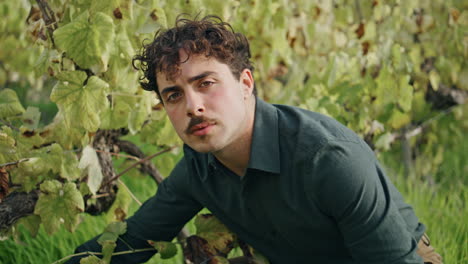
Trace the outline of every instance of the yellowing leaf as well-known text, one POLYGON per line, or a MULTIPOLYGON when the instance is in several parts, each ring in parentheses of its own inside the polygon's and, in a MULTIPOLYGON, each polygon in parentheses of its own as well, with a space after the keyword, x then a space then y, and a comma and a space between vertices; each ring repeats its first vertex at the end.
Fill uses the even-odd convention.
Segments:
POLYGON ((41 114, 38 108, 36 107, 28 107, 22 116, 23 126, 31 130, 33 130, 37 128, 40 118, 41 114))
POLYGON ((195 219, 195 224, 197 231, 197 235, 203 238, 208 242, 209 246, 213 249, 212 252, 222 252, 227 254, 232 248, 233 244, 237 237, 222 223, 214 216, 210 214, 198 215, 195 219))
POLYGON ((112 106, 106 109, 102 113, 101 117, 102 121, 101 128, 106 129, 116 129, 121 128, 127 126, 130 113, 132 110, 132 104, 135 101, 130 98, 122 96, 114 96, 112 99, 112 106))
POLYGON ((104 261, 99 258, 95 256, 89 256, 80 260, 80 264, 107 264, 104 261))
POLYGON ((18 220, 17 225, 18 225, 22 224, 30 233, 32 237, 36 237, 38 233, 40 226, 41 220, 39 216, 33 214, 26 217, 24 217, 18 220))
POLYGON ((97 242, 101 244, 101 245, 105 242, 113 242, 117 241, 119 235, 125 234, 127 226, 126 222, 111 222, 105 229, 105 230, 102 235, 98 238, 97 242))
POLYGON ((398 101, 398 102, 401 107, 405 112, 409 112, 410 111, 412 107, 413 95, 413 88, 414 87, 409 84, 410 76, 406 75, 399 78, 399 85, 400 95, 398 101))
POLYGON ((80 67, 93 70, 93 72, 106 72, 108 64, 111 46, 113 45, 114 33, 114 26, 112 18, 104 13, 98 12, 90 17, 87 11, 86 11, 73 21, 54 31, 54 37, 56 45, 62 50, 66 52, 68 56, 72 58, 80 67))
POLYGON ((390 125, 395 129, 399 129, 406 125, 406 124, 410 123, 411 119, 411 117, 407 114, 401 112, 397 110, 394 110, 391 117, 389 121, 390 125))
POLYGON ((433 90, 436 91, 438 90, 440 81, 440 77, 438 73, 434 70, 431 70, 429 74, 429 79, 433 90))
POLYGON ((21 104, 15 91, 12 90, 7 88, 0 91, 0 118, 5 118, 21 114, 26 111, 25 110, 21 104))
POLYGON ((63 152, 61 167, 60 168, 60 177, 67 180, 71 181, 75 180, 79 178, 81 173, 80 169, 78 167, 78 160, 76 155, 72 152, 63 152))
POLYGON ((98 157, 95 150, 90 146, 86 146, 83 150, 81 158, 78 167, 83 170, 86 170, 88 187, 92 194, 96 194, 99 189, 102 182, 103 177, 101 168, 98 157))
POLYGON ((152 243, 154 248, 156 248, 158 252, 160 255, 161 259, 166 259, 171 258, 177 254, 177 248, 175 244, 170 242, 162 241, 158 241, 160 242, 156 242, 152 243))
POLYGON ((51 94, 51 100, 57 103, 59 109, 63 115, 64 120, 66 127, 73 127, 82 128, 92 132, 97 130, 100 124, 100 119, 99 115, 101 111, 106 109, 108 102, 106 97, 108 88, 108 84, 102 80, 95 76, 91 76, 88 80, 86 85, 82 85, 86 77, 83 72, 79 71, 65 73, 60 75, 59 79, 64 80, 55 85, 51 94))
POLYGON ((102 251, 103 257, 102 261, 103 261, 106 263, 111 263, 112 253, 113 253, 117 243, 109 241, 105 241, 101 243, 102 247, 102 251))
POLYGON ((34 213, 40 216, 45 229, 48 234, 51 234, 58 230, 61 225, 64 225, 67 230, 73 232, 79 220, 79 213, 83 212, 84 208, 84 203, 81 195, 74 183, 68 182, 62 185, 59 181, 53 180, 46 181, 40 185, 41 192, 37 201, 34 213))
MULTIPOLYGON (((18 155, 15 144, 15 139, 8 134, 0 130, 0 164, 1 164, 14 161, 18 159, 18 155)), ((5 130, 11 130, 10 128, 4 127, 5 130)))

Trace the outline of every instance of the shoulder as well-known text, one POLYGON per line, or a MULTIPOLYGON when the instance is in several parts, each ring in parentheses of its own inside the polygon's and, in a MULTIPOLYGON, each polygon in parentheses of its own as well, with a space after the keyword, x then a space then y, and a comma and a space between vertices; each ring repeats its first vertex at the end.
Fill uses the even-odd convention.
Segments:
POLYGON ((363 142, 361 138, 348 128, 333 118, 322 114, 297 107, 284 105, 273 105, 277 109, 279 133, 282 139, 289 141, 290 144, 294 144, 295 148, 299 148, 306 152, 309 157, 327 145, 334 142, 348 142, 361 143, 363 142))

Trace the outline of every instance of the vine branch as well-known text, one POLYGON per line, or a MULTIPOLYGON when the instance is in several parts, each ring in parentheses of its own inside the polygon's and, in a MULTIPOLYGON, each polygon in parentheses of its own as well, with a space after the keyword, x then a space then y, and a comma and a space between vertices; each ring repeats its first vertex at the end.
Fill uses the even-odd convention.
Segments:
MULTIPOLYGON (((153 158, 162 154, 170 151, 177 147, 176 146, 172 146, 172 147, 167 148, 154 154, 144 158, 136 162, 125 169, 121 172, 110 179, 105 183, 103 184, 106 185, 107 185, 114 181, 123 175, 131 169, 152 159, 153 158)), ((159 173, 159 175, 156 179, 156 180, 158 183, 159 184, 163 179, 161 175, 159 173)))
POLYGON ((45 24, 47 28, 49 36, 53 46, 55 46, 54 40, 53 37, 53 32, 58 28, 55 15, 53 11, 48 4, 46 0, 36 0, 37 3, 40 9, 44 19, 45 24))
MULTIPOLYGON (((104 255, 100 252, 95 252, 85 251, 87 252, 83 252, 70 255, 67 256, 52 263, 53 264, 57 264, 70 258, 75 257, 89 255, 104 255)), ((156 249, 154 248, 145 248, 143 249, 136 249, 125 251, 123 251, 112 253, 112 257, 113 256, 128 254, 137 253, 151 251, 156 251, 156 249)))

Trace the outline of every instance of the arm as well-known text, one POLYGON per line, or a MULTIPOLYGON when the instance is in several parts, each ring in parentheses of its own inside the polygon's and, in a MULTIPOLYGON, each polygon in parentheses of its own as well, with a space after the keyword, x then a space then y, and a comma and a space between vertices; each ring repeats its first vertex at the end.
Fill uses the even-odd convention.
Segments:
POLYGON ((343 236, 345 245, 349 250, 351 257, 361 263, 396 263, 400 264, 407 263, 423 263, 422 259, 416 254, 417 242, 413 234, 409 229, 406 220, 399 211, 393 199, 399 194, 380 169, 372 151, 359 142, 340 141, 328 143, 319 150, 313 159, 311 171, 314 176, 312 182, 308 185, 314 188, 309 192, 312 199, 321 207, 323 211, 335 220, 343 236))
MULTIPOLYGON (((182 228, 202 207, 199 203, 190 197, 186 179, 186 170, 182 160, 176 167, 168 178, 165 179, 159 186, 156 195, 146 201, 136 213, 131 218, 127 219, 127 232, 118 239, 115 252, 151 247, 146 240, 161 241, 171 241, 178 233, 182 228)), ((112 263, 120 264, 141 263, 147 261, 155 252, 146 252, 127 254, 112 257, 112 263)), ((95 252, 101 252, 101 247, 97 242, 99 235, 76 249, 75 253, 90 251, 95 252)), ((73 258, 66 263, 70 264, 79 263, 80 259, 87 256, 73 258)))

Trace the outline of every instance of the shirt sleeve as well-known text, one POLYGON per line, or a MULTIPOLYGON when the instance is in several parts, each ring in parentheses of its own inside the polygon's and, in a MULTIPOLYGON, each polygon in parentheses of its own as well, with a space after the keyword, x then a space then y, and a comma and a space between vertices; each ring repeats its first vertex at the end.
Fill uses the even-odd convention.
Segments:
POLYGON ((374 263, 423 264, 422 260, 416 253, 417 243, 416 239, 408 229, 406 221, 400 213, 392 198, 396 189, 391 184, 380 168, 371 150, 361 142, 337 141, 329 142, 318 150, 311 163, 312 181, 309 186, 313 186, 311 192, 311 197, 318 206, 336 222, 343 236, 345 245, 352 257, 359 263, 369 264, 374 263))
MULTIPOLYGON (((132 249, 138 249, 151 247, 146 240, 161 241, 171 241, 191 218, 202 209, 202 206, 190 196, 190 192, 187 181, 188 176, 183 158, 173 170, 170 176, 163 181, 158 187, 156 195, 147 200, 135 214, 130 218, 126 220, 127 224, 127 232, 117 240, 117 246, 114 252, 125 251, 132 249)), ((155 251, 112 256, 112 264, 122 264, 143 263, 153 256, 157 252, 155 251)), ((75 253, 84 252, 101 252, 101 247, 97 242, 98 236, 75 249, 75 253)), ((80 259, 87 256, 81 256, 70 259, 66 264, 72 264, 79 263, 80 259)))

